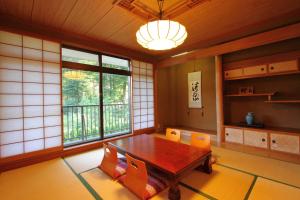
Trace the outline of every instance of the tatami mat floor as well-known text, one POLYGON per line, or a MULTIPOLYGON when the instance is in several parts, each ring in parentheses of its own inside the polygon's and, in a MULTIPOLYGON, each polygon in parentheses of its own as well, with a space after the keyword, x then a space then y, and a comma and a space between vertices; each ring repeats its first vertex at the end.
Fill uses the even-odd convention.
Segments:
MULTIPOLYGON (((180 186, 182 200, 222 199, 256 199, 260 200, 277 199, 300 199, 300 165, 234 151, 217 147, 212 147, 213 154, 217 159, 217 163, 213 165, 213 173, 210 175, 196 171, 194 171, 182 180, 180 186)), ((15 199, 29 200, 42 199, 92 199, 125 200, 133 200, 137 199, 133 194, 117 182, 112 180, 96 167, 99 165, 103 155, 102 149, 100 149, 61 159, 57 159, 22 168, 5 172, 0 175, 0 199, 10 200, 15 199)), ((158 200, 167 199, 168 189, 151 199, 158 200)))

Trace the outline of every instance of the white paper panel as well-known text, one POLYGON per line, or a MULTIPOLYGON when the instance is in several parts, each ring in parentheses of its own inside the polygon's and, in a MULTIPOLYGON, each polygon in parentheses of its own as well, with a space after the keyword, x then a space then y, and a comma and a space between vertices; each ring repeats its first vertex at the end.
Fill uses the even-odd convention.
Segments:
POLYGON ((25 106, 24 109, 24 117, 38 117, 43 116, 43 106, 25 106))
POLYGON ((59 105, 55 105, 51 106, 44 106, 44 114, 45 116, 54 115, 61 115, 61 106, 59 105))
POLYGON ((23 140, 23 131, 11 131, 13 132, 8 132, 0 133, 0 143, 1 145, 13 143, 22 142, 23 140))
POLYGON ((149 121, 153 121, 154 120, 154 116, 153 115, 149 115, 148 113, 147 120, 149 121))
POLYGON ((49 41, 44 40, 43 43, 43 48, 44 50, 53 52, 60 53, 60 44, 55 42, 49 41))
POLYGON ((23 82, 31 82, 42 83, 42 73, 40 72, 34 72, 24 71, 23 74, 23 82))
POLYGON ((24 59, 28 59, 42 61, 42 51, 40 50, 33 49, 27 48, 23 48, 23 57, 24 59))
POLYGON ((133 95, 140 95, 140 89, 138 88, 133 88, 133 95))
POLYGON ((59 116, 47 116, 49 117, 44 117, 45 126, 54 126, 61 125, 61 117, 59 116))
POLYGON ((21 82, 22 80, 22 71, 12 70, 0 69, 0 81, 12 81, 21 82))
POLYGON ((44 141, 45 140, 42 139, 38 140, 28 141, 24 143, 25 147, 25 152, 28 153, 26 152, 31 152, 40 150, 44 149, 44 141))
POLYGON ((24 94, 41 94, 42 96, 43 92, 43 84, 33 83, 24 83, 23 86, 24 94))
POLYGON ((140 116, 135 116, 134 119, 134 123, 139 123, 141 121, 140 116))
POLYGON ((147 108, 147 102, 141 102, 141 108, 147 108))
POLYGON ((21 107, 0 107, 0 119, 4 119, 17 118, 22 118, 23 116, 23 108, 21 107))
POLYGON ((45 137, 47 137, 60 136, 61 134, 61 126, 57 126, 53 127, 46 127, 45 130, 45 137))
POLYGON ((47 138, 45 140, 45 147, 48 148, 54 147, 61 146, 61 136, 57 136, 59 137, 55 137, 47 138))
POLYGON ((132 77, 133 82, 138 81, 140 80, 139 76, 133 74, 132 77))
POLYGON ((23 36, 23 47, 26 47, 38 49, 42 49, 42 40, 40 39, 35 38, 27 36, 23 36))
POLYGON ((147 125, 147 122, 142 122, 141 125, 141 129, 149 127, 147 125))
POLYGON ((147 96, 147 100, 149 101, 153 101, 154 97, 153 99, 153 96, 147 96))
POLYGON ((153 83, 151 83, 147 82, 147 88, 149 89, 153 89, 153 83))
POLYGON ((0 95, 0 106, 22 106, 22 96, 20 95, 0 95))
POLYGON ((148 109, 148 114, 154 114, 154 109, 152 108, 150 109, 148 109))
POLYGON ((60 63, 60 54, 56 53, 48 52, 44 51, 43 54, 44 61, 58 63, 60 63))
POLYGON ((3 44, 0 43, 0 55, 7 56, 15 57, 17 58, 21 58, 22 56, 22 49, 21 47, 9 45, 3 44))
POLYGON ((152 76, 153 75, 153 71, 151 70, 147 70, 147 76, 152 76))
POLYGON ((140 91, 140 95, 147 95, 147 93, 146 89, 141 89, 140 91))
POLYGON ((140 129, 141 125, 140 123, 135 123, 134 126, 134 130, 136 130, 140 129))
POLYGON ((140 81, 145 82, 146 82, 147 78, 146 76, 141 75, 140 77, 140 81))
POLYGON ((147 109, 141 109, 141 115, 146 115, 147 113, 147 109))
POLYGON ((154 127, 154 121, 149 121, 148 123, 148 127, 154 127))
POLYGON ((147 69, 149 70, 153 70, 153 65, 151 63, 147 63, 147 69))
POLYGON ((54 63, 52 63, 44 62, 44 72, 56 73, 60 73, 60 64, 54 63))
POLYGON ((0 42, 8 44, 12 44, 14 45, 21 46, 22 44, 22 35, 8 32, 4 31, 0 31, 0 42))
POLYGON ((43 105, 43 96, 41 95, 25 95, 23 96, 24 100, 24 104, 25 106, 32 105, 34 106, 43 105))
POLYGON ((44 95, 44 105, 51 105, 60 104, 60 95, 44 95))
POLYGON ((133 67, 133 74, 139 74, 139 68, 135 67, 133 67))
POLYGON ((140 102, 140 96, 133 96, 133 102, 140 102))
POLYGON ((146 82, 140 82, 140 87, 141 89, 145 89, 146 87, 146 82))
POLYGON ((133 111, 133 115, 136 116, 140 116, 141 115, 140 110, 141 109, 134 109, 133 111))
POLYGON ((140 75, 146 75, 146 69, 140 69, 140 75))
POLYGON ((14 58, 10 57, 0 56, 0 68, 13 69, 23 70, 22 69, 22 59, 18 58, 14 58))
POLYGON ((147 82, 150 83, 154 84, 153 83, 153 77, 149 77, 148 75, 147 80, 147 82))
POLYGON ((18 130, 22 130, 23 128, 23 119, 11 119, 7 120, 0 120, 0 132, 5 132, 18 130))
POLYGON ((57 94, 59 95, 61 91, 60 86, 61 85, 53 84, 45 84, 44 87, 44 94, 57 94))
POLYGON ((147 104, 148 108, 153 108, 154 107, 154 103, 152 102, 148 102, 148 106, 147 104))
POLYGON ((132 60, 131 62, 132 66, 137 67, 139 67, 139 61, 135 60, 132 60))
POLYGON ((147 122, 147 115, 142 115, 141 118, 141 122, 147 122))
POLYGON ((147 95, 153 96, 153 89, 147 89, 147 95))
POLYGON ((1 157, 7 157, 15 155, 22 154, 23 152, 23 143, 14 143, 16 144, 12 144, 1 146, 1 157))
POLYGON ((23 60, 23 69, 26 70, 31 71, 42 72, 42 62, 40 61, 27 60, 23 60))
POLYGON ((142 69, 146 69, 146 63, 142 62, 140 62, 139 67, 142 69))
POLYGON ((147 101, 147 96, 140 96, 141 98, 142 103, 143 102, 147 101))
POLYGON ((133 109, 139 109, 140 107, 140 103, 133 103, 133 109))
POLYGON ((24 129, 30 129, 43 127, 43 117, 35 117, 33 118, 25 118, 24 121, 24 129))
POLYGON ((22 94, 22 85, 21 83, 9 82, 0 82, 0 93, 5 94, 22 94))
POLYGON ((49 83, 60 84, 60 74, 56 74, 44 73, 44 83, 49 83))
POLYGON ((44 132, 43 128, 40 128, 36 129, 24 130, 24 139, 25 141, 39 139, 44 137, 44 132))
POLYGON ((133 88, 139 88, 139 86, 140 82, 133 82, 133 88))

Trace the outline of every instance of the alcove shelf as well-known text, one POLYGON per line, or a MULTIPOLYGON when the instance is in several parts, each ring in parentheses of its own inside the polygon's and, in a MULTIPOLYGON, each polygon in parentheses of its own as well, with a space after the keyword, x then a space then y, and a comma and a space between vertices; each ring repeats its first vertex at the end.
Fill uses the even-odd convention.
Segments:
POLYGON ((267 96, 268 98, 268 102, 272 101, 272 96, 273 96, 278 92, 273 92, 269 93, 261 93, 245 94, 227 94, 224 96, 229 97, 252 97, 267 96))
POLYGON ((282 104, 280 103, 286 104, 284 103, 290 104, 288 103, 295 104, 300 104, 300 99, 292 100, 284 99, 280 99, 282 100, 275 100, 265 101, 265 103, 276 103, 280 104, 278 103, 282 104))

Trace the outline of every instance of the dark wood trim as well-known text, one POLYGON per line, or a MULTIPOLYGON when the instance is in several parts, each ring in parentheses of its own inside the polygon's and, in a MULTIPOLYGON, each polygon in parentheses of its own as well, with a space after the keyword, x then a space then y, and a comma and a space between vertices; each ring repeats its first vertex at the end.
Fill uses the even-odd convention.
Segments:
POLYGON ((62 61, 62 68, 67 68, 79 70, 90 71, 99 72, 99 71, 101 67, 99 66, 88 65, 79 63, 64 61, 62 61))
POLYGON ((206 48, 196 50, 184 55, 165 59, 156 64, 160 67, 166 67, 187 62, 199 58, 220 55, 249 48, 255 47, 268 44, 277 42, 289 39, 300 37, 300 23, 294 24, 279 28, 268 31, 250 36, 222 44, 206 48))
POLYGON ((104 73, 113 74, 122 75, 131 76, 131 72, 130 71, 117 69, 109 68, 102 67, 102 72, 104 73))
POLYGON ((135 135, 144 134, 148 134, 155 133, 155 128, 153 127, 149 128, 145 128, 145 129, 134 130, 133 133, 135 135))

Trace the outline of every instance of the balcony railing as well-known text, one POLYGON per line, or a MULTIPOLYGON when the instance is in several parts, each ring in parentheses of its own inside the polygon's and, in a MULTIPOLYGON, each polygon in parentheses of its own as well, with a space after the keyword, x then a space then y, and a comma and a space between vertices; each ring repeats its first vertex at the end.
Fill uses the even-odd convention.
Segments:
MULTIPOLYGON (((100 110, 100 105, 79 105, 77 106, 63 106, 64 120, 64 144, 68 145, 80 143, 97 139, 99 139, 101 135, 100 110)), ((103 123, 104 137, 109 137, 122 134, 129 133, 130 131, 130 110, 128 104, 108 104, 103 106, 103 123)))

